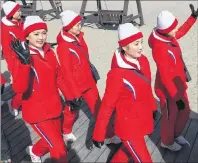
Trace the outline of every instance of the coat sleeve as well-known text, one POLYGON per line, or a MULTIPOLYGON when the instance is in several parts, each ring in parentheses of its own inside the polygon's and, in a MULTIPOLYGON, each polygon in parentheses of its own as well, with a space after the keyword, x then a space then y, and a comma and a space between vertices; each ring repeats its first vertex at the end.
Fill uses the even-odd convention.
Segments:
POLYGON ((82 94, 75 80, 73 73, 73 66, 71 61, 70 52, 68 48, 63 45, 65 44, 60 44, 62 45, 58 45, 57 49, 57 53, 59 61, 61 67, 62 73, 67 84, 73 94, 75 98, 78 98, 82 96, 82 94))
POLYGON ((122 80, 115 71, 110 71, 108 74, 106 84, 106 88, 104 96, 102 100, 101 106, 99 111, 97 119, 96 124, 93 135, 93 139, 97 141, 104 141, 107 127, 108 123, 115 108, 117 100, 119 99, 120 94, 122 86, 123 86, 122 81, 122 80))
POLYGON ((157 66, 157 72, 158 70, 161 78, 161 80, 162 82, 169 94, 172 98, 179 98, 177 94, 178 94, 178 90, 173 81, 176 76, 177 76, 175 71, 173 66, 172 68, 171 66, 168 62, 168 51, 165 49, 161 47, 157 47, 157 45, 153 50, 153 56, 157 66))
POLYGON ((185 35, 190 29, 196 21, 196 19, 194 17, 190 16, 187 20, 178 30, 175 37, 177 38, 175 39, 179 39, 185 35))
POLYGON ((143 56, 143 63, 145 66, 144 71, 145 69, 144 73, 145 77, 150 81, 151 81, 151 72, 149 60, 148 61, 147 57, 143 56))
POLYGON ((56 53, 51 49, 50 53, 53 55, 49 55, 52 57, 50 61, 53 63, 51 63, 56 71, 56 82, 57 86, 60 90, 64 96, 65 99, 68 100, 72 100, 74 98, 71 93, 72 92, 69 92, 68 86, 65 81, 64 77, 62 73, 61 67, 60 67, 58 59, 56 53))
POLYGON ((30 70, 31 66, 29 65, 25 65, 21 64, 19 60, 17 59, 15 59, 14 64, 14 69, 12 74, 13 78, 13 88, 14 92, 22 94, 26 92, 29 86, 30 70))
POLYGON ((74 99, 74 97, 68 88, 68 86, 65 81, 60 67, 61 66, 57 65, 57 85, 60 90, 63 94, 66 100, 70 100, 74 99))
MULTIPOLYGON (((145 74, 146 78, 150 80, 151 81, 152 81, 151 74, 150 64, 148 59, 146 58, 148 57, 144 57, 145 70, 145 74)), ((152 87, 150 85, 150 87, 152 94, 152 95, 148 97, 150 100, 149 99, 150 103, 150 107, 153 111, 157 110, 157 104, 153 95, 152 87)))
POLYGON ((5 84, 6 82, 6 81, 2 73, 1 74, 1 85, 5 84))
POLYGON ((12 51, 10 47, 11 39, 9 33, 10 32, 6 29, 5 25, 1 24, 2 29, 0 29, 4 32, 1 33, 1 42, 3 55, 8 65, 8 66, 9 71, 11 71, 10 66, 11 60, 12 62, 11 51, 12 51))
POLYGON ((90 59, 88 46, 87 45, 84 39, 84 37, 82 40, 82 44, 84 49, 86 52, 87 58, 90 59))

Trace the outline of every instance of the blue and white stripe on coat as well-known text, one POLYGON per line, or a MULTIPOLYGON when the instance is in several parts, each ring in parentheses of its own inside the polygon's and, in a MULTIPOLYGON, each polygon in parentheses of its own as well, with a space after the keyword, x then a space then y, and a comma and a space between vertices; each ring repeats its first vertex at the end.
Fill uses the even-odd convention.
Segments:
POLYGON ((175 65, 176 63, 176 58, 173 52, 169 50, 168 49, 168 53, 174 60, 175 65))
POLYGON ((74 50, 70 48, 69 49, 71 53, 71 54, 75 55, 78 59, 78 60, 80 64, 80 58, 77 52, 74 50))
POLYGON ((39 84, 39 80, 38 75, 34 67, 32 65, 31 68, 33 71, 35 75, 37 83, 39 84))
POLYGON ((135 100, 136 100, 136 93, 134 87, 130 82, 123 78, 124 85, 130 89, 132 93, 135 100))

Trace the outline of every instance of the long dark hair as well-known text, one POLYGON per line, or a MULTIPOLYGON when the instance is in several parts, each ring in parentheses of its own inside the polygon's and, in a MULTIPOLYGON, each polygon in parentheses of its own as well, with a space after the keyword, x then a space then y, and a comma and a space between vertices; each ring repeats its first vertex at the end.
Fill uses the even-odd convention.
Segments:
POLYGON ((122 55, 125 55, 125 52, 122 47, 119 47, 120 51, 122 55))

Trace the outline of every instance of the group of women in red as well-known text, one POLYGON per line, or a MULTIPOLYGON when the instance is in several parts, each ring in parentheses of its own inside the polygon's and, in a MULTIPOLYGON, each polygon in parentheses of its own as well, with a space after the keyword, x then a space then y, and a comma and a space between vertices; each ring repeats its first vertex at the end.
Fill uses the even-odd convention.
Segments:
MULTIPOLYGON (((116 143, 122 143, 121 147, 112 158, 111 162, 128 162, 132 158, 134 162, 153 162, 148 151, 144 140, 144 136, 152 133, 154 129, 153 113, 158 109, 153 94, 151 84, 151 72, 149 62, 146 56, 142 54, 142 42, 143 34, 134 26, 130 23, 120 24, 118 30, 118 40, 119 48, 116 49, 112 57, 111 68, 107 76, 106 87, 104 95, 101 101, 98 91, 96 75, 91 66, 88 47, 83 37, 84 33, 81 30, 81 16, 71 10, 67 10, 61 13, 62 28, 57 37, 57 45, 56 52, 46 43, 48 30, 47 24, 38 16, 27 16, 24 22, 21 18, 20 6, 14 2, 8 1, 3 4, 3 9, 6 16, 2 18, 1 24, 2 30, 1 37, 3 54, 6 61, 13 80, 12 87, 16 95, 12 101, 12 106, 15 111, 21 106, 23 119, 30 124, 33 129, 40 136, 40 140, 33 145, 28 147, 32 162, 41 162, 41 157, 49 152, 52 159, 56 162, 68 162, 66 146, 64 140, 74 142, 76 138, 72 131, 72 127, 77 114, 82 105, 86 102, 96 122, 92 138, 95 146, 99 148, 104 144, 116 143), (111 127, 107 128, 108 124, 113 112, 115 112, 114 127, 114 132, 111 127), (60 97, 59 90, 66 100, 67 104, 63 110, 60 97), (61 124, 61 118, 62 114, 64 118, 63 124, 61 124)), ((179 28, 177 27, 178 21, 171 12, 165 10, 160 13, 157 18, 157 26, 153 30, 149 38, 149 45, 152 50, 152 55, 157 67, 155 83, 155 93, 159 99, 162 114, 161 125, 161 147, 174 151, 179 151, 182 147, 182 145, 188 143, 181 135, 189 117, 190 108, 186 91, 187 89, 186 79, 180 46, 177 41, 186 34, 196 21, 198 13, 191 4, 190 6, 192 13, 186 22, 179 28)))

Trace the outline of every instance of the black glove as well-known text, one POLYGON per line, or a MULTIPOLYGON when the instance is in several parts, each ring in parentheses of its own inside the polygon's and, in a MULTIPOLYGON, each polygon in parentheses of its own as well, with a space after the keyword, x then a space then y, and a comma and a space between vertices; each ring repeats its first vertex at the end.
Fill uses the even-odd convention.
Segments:
POLYGON ((24 47, 23 44, 20 40, 19 40, 15 38, 14 41, 11 41, 11 47, 15 52, 18 58, 22 64, 26 65, 30 63, 30 53, 28 45, 25 41, 24 43, 24 47))
POLYGON ((158 112, 156 109, 154 112, 153 110, 153 119, 156 120, 157 120, 158 112))
POLYGON ((189 6, 191 10, 192 14, 190 15, 193 16, 196 20, 198 16, 198 8, 197 11, 195 11, 194 6, 195 5, 190 4, 189 6))
POLYGON ((98 141, 92 140, 93 144, 98 148, 101 148, 103 146, 104 142, 100 142, 98 141))
POLYGON ((81 97, 77 99, 74 99, 68 102, 70 106, 70 110, 73 112, 77 111, 78 110, 82 107, 84 102, 84 98, 82 97, 81 97))
POLYGON ((177 101, 176 100, 176 104, 179 111, 184 110, 185 106, 185 102, 181 99, 177 101))

